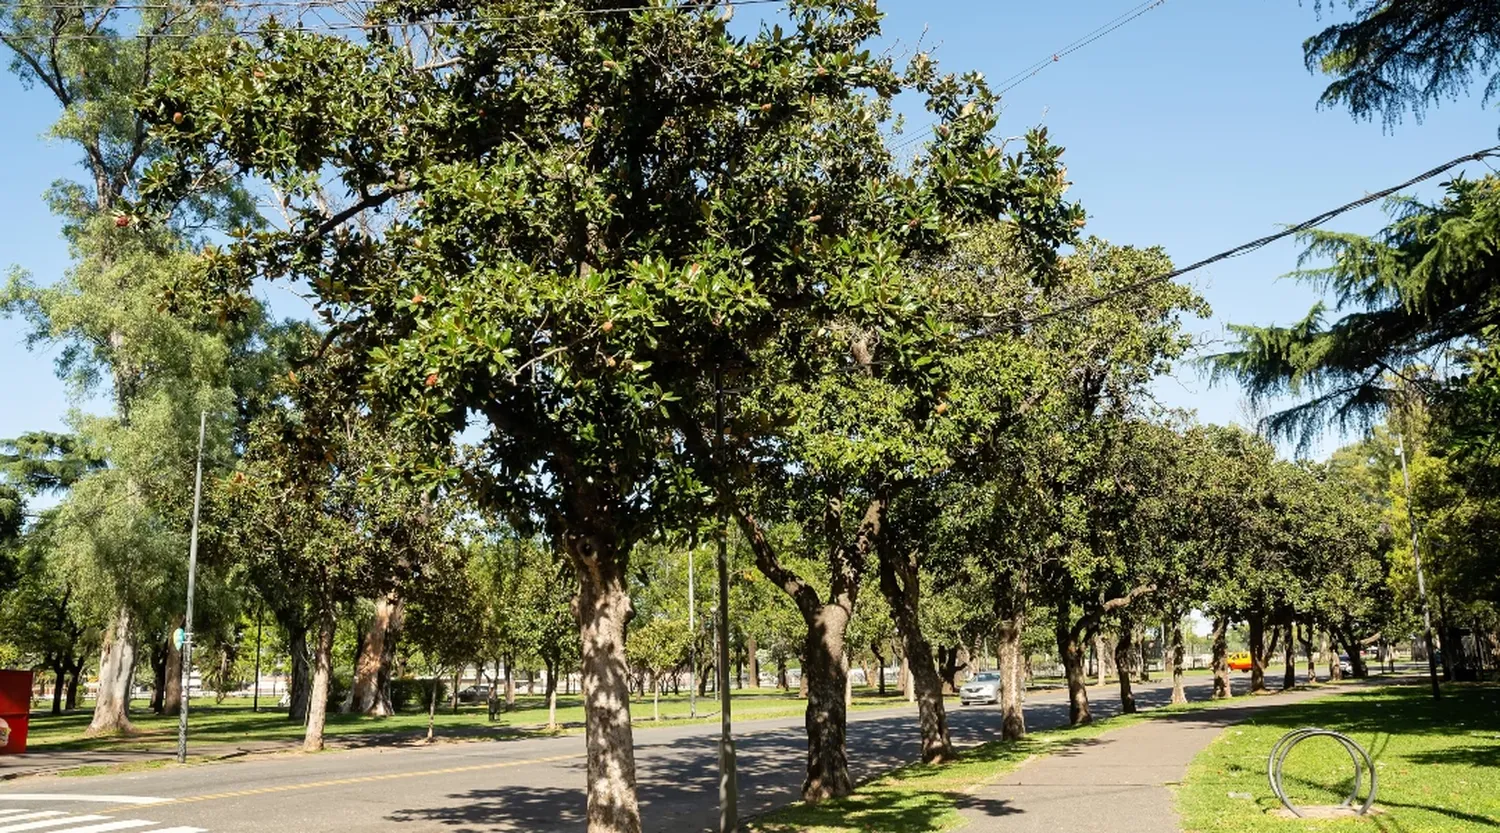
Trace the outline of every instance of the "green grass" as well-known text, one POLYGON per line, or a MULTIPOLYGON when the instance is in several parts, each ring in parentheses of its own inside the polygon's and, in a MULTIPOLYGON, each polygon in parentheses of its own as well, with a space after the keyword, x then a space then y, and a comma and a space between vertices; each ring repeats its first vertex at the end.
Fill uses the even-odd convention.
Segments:
POLYGON ((1087 742, 1103 734, 1164 715, 1215 707, 1215 701, 1201 701, 1099 720, 1083 727, 1040 730, 1016 742, 989 742, 961 752, 958 761, 943 765, 912 764, 895 769, 862 785, 849 797, 813 805, 798 803, 760 817, 747 826, 749 833, 937 833, 961 827, 960 808, 971 801, 974 790, 1012 771, 1031 758, 1053 754, 1087 742))
MULTIPOLYGON (((58 716, 33 713, 27 745, 32 752, 75 750, 174 750, 179 719, 137 710, 130 716, 138 732, 124 737, 87 738, 83 736, 92 714, 85 708, 58 716)), ((288 720, 285 709, 266 708, 254 713, 249 698, 231 698, 218 705, 211 699, 194 700, 190 707, 190 731, 194 744, 293 744, 303 736, 303 725, 288 720)), ((439 739, 493 739, 546 733, 547 710, 544 696, 518 695, 515 710, 500 714, 495 722, 488 721, 485 705, 460 706, 457 715, 441 704, 435 722, 439 739)), ((384 743, 425 736, 427 715, 424 709, 381 719, 329 713, 326 736, 331 742, 384 743)), ((732 694, 735 721, 801 716, 806 703, 793 692, 785 693, 772 689, 749 689, 732 694)), ((564 732, 581 731, 584 718, 581 696, 559 696, 557 719, 564 732)), ((689 720, 690 707, 687 695, 664 696, 661 700, 662 725, 680 725, 689 720)), ((854 710, 905 706, 904 700, 894 694, 884 697, 855 689, 854 710)), ((632 717, 637 728, 654 726, 650 697, 632 701, 632 717)), ((697 702, 698 721, 717 722, 718 700, 713 693, 697 702)))
MULTIPOLYGON (((1472 833, 1500 830, 1500 686, 1457 685, 1444 688, 1444 700, 1434 703, 1426 686, 1396 686, 1346 692, 1341 696, 1276 709, 1257 716, 1254 721, 1229 727, 1195 759, 1178 793, 1178 804, 1188 833, 1293 833, 1306 830, 1472 833), (1286 732, 1307 725, 1342 731, 1366 748, 1375 760, 1380 783, 1376 806, 1385 813, 1369 817, 1319 821, 1283 819, 1272 812, 1281 806, 1267 783, 1266 760, 1273 743, 1286 732)), ((1340 804, 1352 784, 1352 767, 1346 752, 1331 739, 1312 739, 1298 746, 1284 764, 1284 781, 1290 797, 1299 805, 1340 804)))

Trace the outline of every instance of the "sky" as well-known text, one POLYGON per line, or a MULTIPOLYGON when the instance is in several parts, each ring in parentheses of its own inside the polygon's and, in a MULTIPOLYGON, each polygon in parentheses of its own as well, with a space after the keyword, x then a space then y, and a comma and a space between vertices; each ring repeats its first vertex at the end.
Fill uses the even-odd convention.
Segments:
MULTIPOLYGON (((1147 13, 1025 80, 1006 95, 999 131, 1012 136, 1040 123, 1064 147, 1074 195, 1090 214, 1087 232, 1120 244, 1161 245, 1182 266, 1410 178, 1440 163, 1497 143, 1497 113, 1474 96, 1445 103, 1419 123, 1409 117, 1393 129, 1353 119, 1345 110, 1316 107, 1325 81, 1305 71, 1300 43, 1323 25, 1310 3, 1293 0, 1167 0, 1147 13)), ((1140 0, 1058 0, 1043 3, 1008 0, 883 0, 885 39, 904 55, 921 43, 949 71, 979 70, 997 84, 1135 7, 1140 0)), ((57 220, 48 214, 40 196, 55 179, 78 176, 78 152, 43 137, 57 110, 43 90, 26 90, 9 74, 0 77, 0 159, 0 268, 20 267, 45 284, 63 273, 69 263, 57 220)), ((1203 269, 1186 279, 1212 304, 1213 317, 1191 325, 1208 352, 1223 346, 1225 323, 1287 323, 1301 318, 1317 297, 1306 287, 1278 277, 1297 267, 1298 245, 1288 239, 1249 255, 1203 269)), ((35 429, 62 429, 72 402, 53 370, 54 351, 26 349, 24 322, 0 319, 0 438, 35 429)), ((1156 384, 1153 394, 1165 407, 1193 409, 1203 422, 1250 424, 1253 419, 1241 390, 1231 382, 1213 386, 1190 364, 1156 384)), ((1378 206, 1337 217, 1328 227, 1369 234, 1385 224, 1378 206)), ((306 315, 296 300, 280 293, 272 303, 280 315, 306 315)), ((1324 436, 1308 453, 1321 458, 1344 440, 1336 433, 1324 436)), ((926 123, 924 112, 909 114, 914 128, 926 123)), ((1413 192, 1430 196, 1437 190, 1430 184, 1413 192)), ((767 7, 746 7, 743 16, 767 7)))

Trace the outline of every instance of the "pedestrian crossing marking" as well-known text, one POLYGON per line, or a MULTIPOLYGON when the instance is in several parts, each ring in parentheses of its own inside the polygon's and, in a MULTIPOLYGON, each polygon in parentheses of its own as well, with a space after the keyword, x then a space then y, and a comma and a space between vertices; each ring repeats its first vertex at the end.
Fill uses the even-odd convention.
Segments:
POLYGON ((158 827, 159 822, 140 819, 116 819, 103 815, 74 814, 56 810, 40 811, 13 808, 0 810, 0 833, 96 833, 111 833, 115 831, 137 831, 141 833, 208 833, 206 829, 186 826, 158 827))

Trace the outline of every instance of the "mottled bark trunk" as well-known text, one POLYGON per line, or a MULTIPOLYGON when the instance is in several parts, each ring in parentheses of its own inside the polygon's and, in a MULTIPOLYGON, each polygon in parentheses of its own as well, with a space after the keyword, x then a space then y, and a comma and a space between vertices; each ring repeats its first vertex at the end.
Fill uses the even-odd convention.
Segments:
POLYGON ((633 611, 624 573, 623 554, 616 551, 606 532, 591 536, 566 534, 565 545, 580 583, 574 606, 581 637, 581 685, 585 708, 587 763, 587 817, 589 833, 640 833, 642 828, 636 789, 636 772, 630 711, 630 669, 626 654, 626 633, 633 611))
POLYGON ((323 750, 328 700, 332 681, 332 652, 336 626, 336 614, 332 602, 325 600, 318 624, 318 633, 313 665, 313 673, 307 713, 307 724, 304 737, 303 752, 315 752, 323 750))
POLYGON ((1026 732, 1022 695, 1025 683, 1025 675, 1021 654, 1021 640, 1024 629, 1024 617, 1018 613, 1000 621, 997 631, 997 657, 1001 680, 1000 704, 1002 713, 1002 740, 1016 740, 1025 736, 1026 732))
POLYGON ((392 592, 376 601, 374 613, 363 640, 351 693, 351 711, 371 716, 386 717, 394 713, 389 695, 390 668, 395 656, 397 639, 404 617, 404 605, 399 596, 392 592))
POLYGON ((557 662, 547 661, 546 697, 548 706, 548 730, 557 730, 556 716, 557 696, 557 682, 556 678, 557 662))
POLYGON ((808 741, 808 760, 802 794, 804 801, 817 802, 850 794, 853 788, 848 769, 845 741, 847 713, 845 703, 846 674, 844 660, 844 636, 850 616, 848 610, 839 604, 823 606, 809 622, 805 639, 803 678, 807 687, 805 723, 808 741))
POLYGON ((1264 639, 1264 616, 1258 612, 1253 612, 1248 616, 1249 636, 1249 651, 1251 655, 1251 680, 1250 689, 1252 694, 1266 691, 1265 678, 1265 672, 1267 661, 1264 639))
MULTIPOLYGON (((890 607, 905 654, 911 663, 918 709, 922 761, 929 763, 938 763, 950 760, 954 757, 947 721, 943 693, 943 681, 939 679, 934 667, 931 647, 922 630, 919 614, 921 591, 919 566, 914 553, 904 554, 894 546, 883 545, 878 548, 880 587, 890 607)), ((956 686, 956 679, 949 683, 956 686)))
POLYGON ((1327 659, 1329 670, 1329 676, 1330 682, 1337 682, 1342 680, 1342 669, 1338 659, 1336 642, 1331 643, 1329 635, 1325 630, 1320 639, 1321 651, 1327 659))
POLYGON ((1137 649, 1133 658, 1133 662, 1138 662, 1138 682, 1145 683, 1150 681, 1146 634, 1146 630, 1143 626, 1137 637, 1136 645, 1137 649))
POLYGON ((83 670, 86 664, 86 657, 80 655, 73 658, 69 670, 69 680, 66 693, 65 709, 70 711, 78 707, 79 701, 79 694, 83 670))
MULTIPOLYGON (((1084 665, 1083 648, 1080 639, 1069 626, 1071 615, 1070 605, 1058 609, 1055 632, 1058 651, 1063 665, 1069 693, 1069 725, 1081 725, 1091 722, 1084 665)), ((1100 667, 1103 667, 1103 655, 1100 654, 1100 667)))
POLYGON ((504 684, 505 704, 507 712, 513 710, 515 706, 515 701, 516 693, 513 668, 513 655, 508 655, 505 657, 504 684))
POLYGON ((748 668, 749 687, 754 688, 760 688, 760 668, 757 654, 758 650, 758 645, 755 637, 746 635, 745 652, 748 668))
MULTIPOLYGON (((1097 685, 1102 688, 1107 684, 1106 643, 1103 632, 1096 632, 1093 638, 1096 667, 1097 685)), ((1117 666, 1117 673, 1120 671, 1117 666)))
POLYGON ((1163 622, 1163 640, 1171 639, 1166 646, 1164 658, 1169 658, 1173 684, 1171 699, 1171 704, 1182 704, 1187 702, 1184 683, 1184 637, 1181 624, 1181 616, 1173 620, 1163 622))
POLYGON ((1127 615, 1121 619, 1120 628, 1115 647, 1115 656, 1122 714, 1132 714, 1137 711, 1132 689, 1130 667, 1132 660, 1131 654, 1134 649, 1133 624, 1127 615))
POLYGON ((115 611, 112 621, 104 633, 100 659, 98 692, 92 720, 85 733, 87 737, 94 737, 132 732, 133 727, 128 715, 132 680, 135 664, 135 652, 133 642, 133 619, 130 610, 122 605, 115 611))
POLYGON ((430 681, 429 704, 428 715, 429 719, 427 727, 426 742, 432 742, 435 737, 435 719, 436 707, 440 685, 437 670, 434 669, 430 681))
POLYGON ((886 660, 881 651, 880 644, 877 642, 872 644, 871 651, 876 662, 877 686, 877 694, 882 697, 886 694, 886 688, 884 670, 886 666, 886 660))
MULTIPOLYGON (((1341 642, 1348 657, 1352 676, 1357 679, 1362 679, 1368 676, 1368 671, 1362 653, 1362 647, 1351 631, 1343 628, 1335 628, 1334 633, 1335 637, 1341 642)), ((1443 651, 1442 654, 1445 664, 1448 659, 1449 651, 1443 651)))
POLYGON ((1214 621, 1212 636, 1212 667, 1214 680, 1213 699, 1227 699, 1233 696, 1232 683, 1228 666, 1227 633, 1229 623, 1227 618, 1219 618, 1214 621))

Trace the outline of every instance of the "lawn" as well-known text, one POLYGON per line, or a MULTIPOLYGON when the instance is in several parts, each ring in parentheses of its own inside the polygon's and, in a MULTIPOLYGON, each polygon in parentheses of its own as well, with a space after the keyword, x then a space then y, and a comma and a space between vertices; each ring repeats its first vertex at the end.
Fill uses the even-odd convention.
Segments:
MULTIPOLYGON (((1500 829, 1500 686, 1456 685, 1445 687, 1443 701, 1434 703, 1426 686, 1395 686, 1348 692, 1342 696, 1274 709, 1226 730, 1196 758, 1178 792, 1178 804, 1188 833, 1290 833, 1307 830, 1358 830, 1487 833, 1500 829), (1274 742, 1288 730, 1312 725, 1344 732, 1366 748, 1375 760, 1380 783, 1376 806, 1385 812, 1372 818, 1316 821, 1280 818, 1272 812, 1281 806, 1267 783, 1266 758, 1274 742)), ((1284 780, 1290 797, 1300 805, 1329 805, 1341 802, 1353 782, 1349 756, 1331 739, 1312 739, 1298 746, 1285 763, 1284 780)))
MULTIPOLYGON (((230 698, 217 705, 212 698, 195 699, 190 706, 191 737, 194 743, 239 745, 281 741, 289 743, 301 739, 304 727, 287 719, 285 709, 267 708, 263 697, 261 712, 252 711, 249 698, 230 698)), ((85 708, 58 716, 33 712, 28 745, 31 751, 95 749, 175 749, 178 718, 157 716, 139 709, 131 713, 138 732, 130 737, 89 739, 82 737, 92 715, 85 708)), ((461 706, 456 714, 441 705, 436 718, 436 731, 439 738, 490 739, 546 732, 547 712, 545 698, 539 695, 518 695, 516 708, 489 722, 485 705, 461 706)), ((331 741, 382 742, 426 734, 427 712, 415 710, 384 719, 329 713, 326 734, 331 741)), ((753 689, 733 692, 733 715, 736 721, 801 716, 806 703, 793 692, 786 693, 773 689, 753 689)), ((559 696, 557 718, 564 731, 580 731, 584 720, 581 696, 559 696)), ((662 724, 681 724, 690 714, 689 698, 684 694, 661 698, 662 724)), ((898 695, 881 696, 856 689, 853 710, 900 707, 907 705, 898 695)), ((650 697, 632 702, 632 716, 637 727, 653 726, 650 697)), ((719 706, 713 693, 697 702, 698 720, 717 722, 719 706)))

